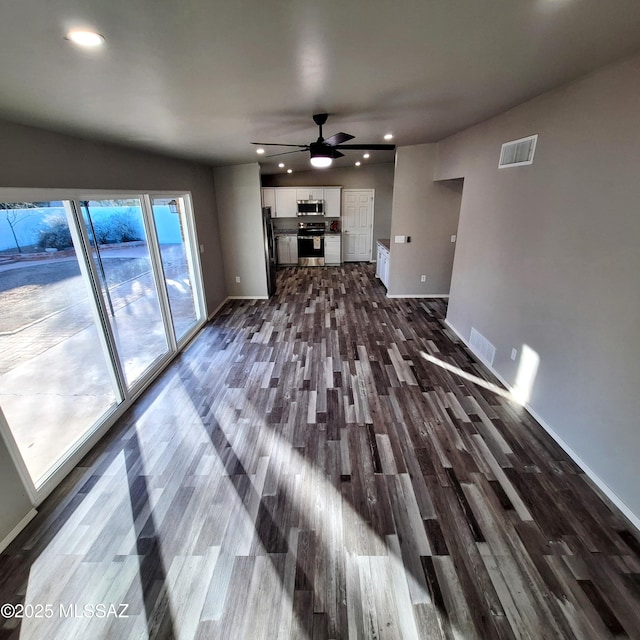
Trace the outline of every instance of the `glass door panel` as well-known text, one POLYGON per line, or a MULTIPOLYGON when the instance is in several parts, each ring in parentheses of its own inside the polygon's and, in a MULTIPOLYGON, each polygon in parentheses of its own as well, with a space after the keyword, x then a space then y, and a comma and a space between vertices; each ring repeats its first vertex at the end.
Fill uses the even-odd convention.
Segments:
POLYGON ((96 270, 104 298, 107 315, 115 341, 121 365, 127 385, 131 387, 161 358, 168 353, 169 347, 154 276, 140 198, 81 201, 80 206, 87 229, 96 270))
POLYGON ((34 483, 37 487, 122 399, 111 367, 94 297, 92 283, 82 257, 71 206, 69 202, 0 202, 0 403, 13 437, 34 483))
POLYGON ((198 323, 202 316, 201 307, 197 298, 197 275, 193 262, 193 255, 189 240, 187 212, 184 199, 179 197, 151 198, 154 221, 170 308, 173 327, 177 343, 198 323))

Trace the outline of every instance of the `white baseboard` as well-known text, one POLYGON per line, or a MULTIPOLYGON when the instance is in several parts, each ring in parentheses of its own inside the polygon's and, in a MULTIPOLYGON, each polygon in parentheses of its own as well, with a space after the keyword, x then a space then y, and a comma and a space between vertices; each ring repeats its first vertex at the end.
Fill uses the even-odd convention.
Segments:
POLYGON ((392 298, 405 299, 412 298, 420 299, 437 298, 449 298, 449 294, 387 294, 387 298, 392 298))
POLYGON ((27 525, 37 514, 37 510, 33 507, 9 533, 0 543, 0 553, 2 553, 27 525))
POLYGON ((211 321, 219 312, 222 309, 229 299, 227 296, 209 315, 208 314, 207 321, 211 321))
MULTIPOLYGON (((640 517, 631 510, 626 504, 589 466, 554 429, 554 428, 527 403, 523 405, 527 411, 576 464, 582 469, 587 476, 600 490, 622 513, 635 528, 640 532, 640 517)), ((468 342, 449 321, 445 319, 445 324, 466 346, 475 355, 480 358, 471 347, 468 342)), ((514 389, 493 367, 483 363, 502 383, 512 394, 514 389)))

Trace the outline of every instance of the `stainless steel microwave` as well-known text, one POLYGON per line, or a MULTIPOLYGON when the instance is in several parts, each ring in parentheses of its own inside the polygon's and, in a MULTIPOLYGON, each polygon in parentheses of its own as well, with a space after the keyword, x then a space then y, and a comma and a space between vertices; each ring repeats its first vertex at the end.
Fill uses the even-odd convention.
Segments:
POLYGON ((320 216, 324 216, 324 200, 297 200, 297 216, 311 216, 315 215, 320 216))

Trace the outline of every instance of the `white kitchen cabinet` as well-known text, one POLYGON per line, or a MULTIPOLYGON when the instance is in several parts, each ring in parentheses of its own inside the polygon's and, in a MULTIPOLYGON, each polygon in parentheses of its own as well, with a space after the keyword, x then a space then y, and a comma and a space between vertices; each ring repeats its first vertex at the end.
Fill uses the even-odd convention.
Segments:
POLYGON ((297 217, 297 192, 296 188, 290 187, 280 187, 274 188, 275 202, 275 209, 272 209, 272 217, 288 217, 292 218, 297 217))
POLYGON ((324 238, 325 264, 328 265, 337 265, 341 264, 341 239, 340 235, 330 235, 326 234, 324 238))
POLYGON ((382 282, 388 289, 390 261, 390 253, 388 248, 383 243, 377 242, 377 271, 376 275, 382 282))
POLYGON ((296 190, 296 200, 322 200, 324 197, 324 187, 298 187, 296 190))
POLYGON ((277 246, 277 261, 278 265, 298 264, 297 235, 278 235, 276 240, 277 246))
POLYGON ((324 203, 325 217, 340 217, 341 213, 341 187, 324 187, 324 203))
POLYGON ((271 188, 261 188, 262 206, 271 208, 271 213, 272 217, 275 216, 275 188, 271 187, 271 188))

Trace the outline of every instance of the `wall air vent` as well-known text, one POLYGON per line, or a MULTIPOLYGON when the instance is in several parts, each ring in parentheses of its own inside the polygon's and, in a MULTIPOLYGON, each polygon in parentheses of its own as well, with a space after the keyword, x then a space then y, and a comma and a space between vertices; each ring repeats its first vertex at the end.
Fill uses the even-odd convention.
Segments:
POLYGON ((538 134, 506 143, 502 145, 498 168, 502 168, 526 165, 532 164, 538 136, 538 134))
POLYGON ((495 346, 491 343, 481 334, 475 329, 475 328, 471 328, 469 345, 474 354, 485 364, 492 367, 495 355, 495 346))

